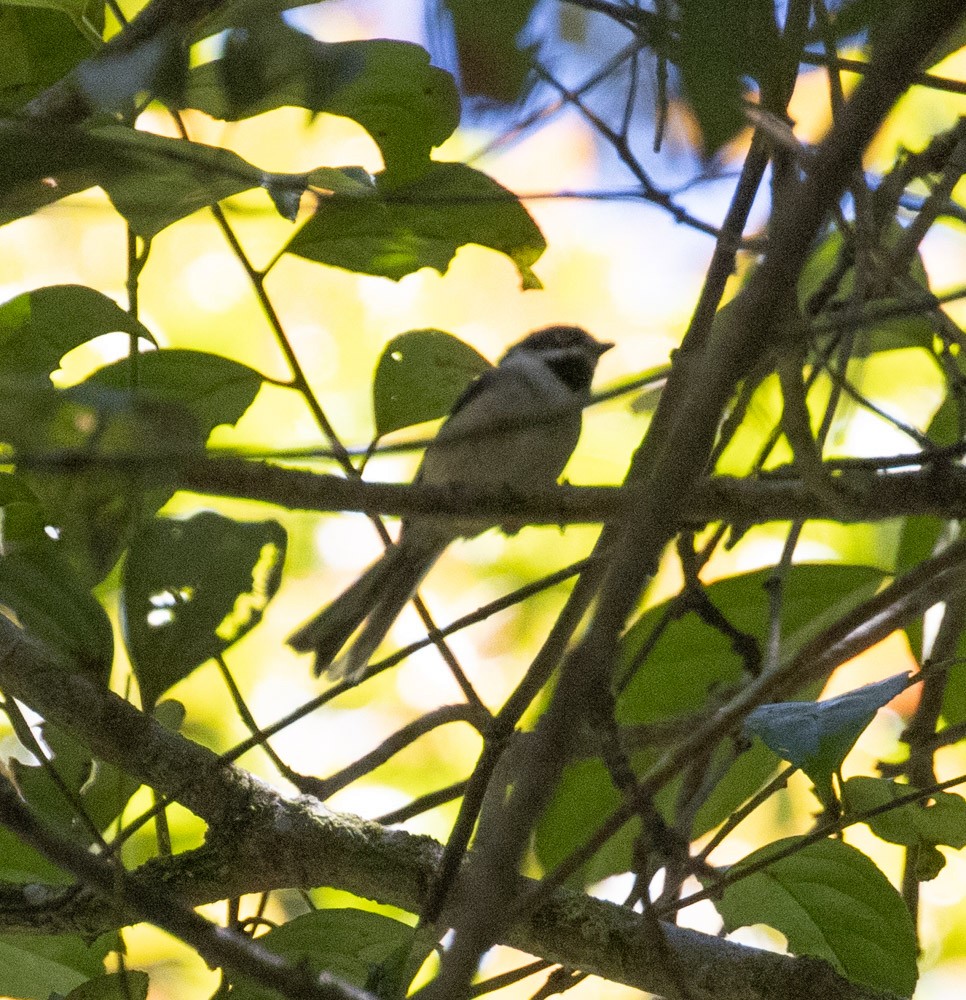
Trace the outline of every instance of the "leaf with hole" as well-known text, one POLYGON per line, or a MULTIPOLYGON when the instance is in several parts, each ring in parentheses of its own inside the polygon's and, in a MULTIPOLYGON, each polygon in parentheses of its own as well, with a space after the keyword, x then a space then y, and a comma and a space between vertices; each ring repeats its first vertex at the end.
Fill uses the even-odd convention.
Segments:
POLYGON ((67 555, 65 544, 47 533, 47 513, 23 477, 0 473, 0 507, 3 547, 0 556, 0 601, 14 612, 21 623, 59 657, 67 669, 88 671, 105 683, 113 658, 113 638, 111 626, 104 610, 78 575, 67 555))
POLYGON ((412 331, 396 336, 386 345, 378 361, 373 381, 373 404, 377 437, 396 430, 446 416, 469 383, 493 366, 473 348, 452 335, 440 330, 425 329, 412 331))
POLYGON ((241 523, 207 510, 185 520, 157 517, 142 527, 133 540, 124 566, 121 599, 124 634, 145 707, 153 707, 162 694, 211 657, 219 655, 259 623, 267 604, 278 589, 287 541, 285 530, 275 521, 241 523))

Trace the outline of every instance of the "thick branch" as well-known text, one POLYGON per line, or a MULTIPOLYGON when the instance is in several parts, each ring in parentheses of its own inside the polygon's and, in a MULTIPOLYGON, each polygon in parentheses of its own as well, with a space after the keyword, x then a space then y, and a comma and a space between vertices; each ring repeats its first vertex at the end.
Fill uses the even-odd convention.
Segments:
MULTIPOLYGON (((564 485, 544 490, 521 490, 368 482, 231 458, 170 459, 166 471, 159 470, 155 461, 133 456, 113 461, 117 467, 151 477, 151 466, 157 470, 157 481, 201 493, 255 500, 294 510, 325 512, 348 511, 406 517, 474 518, 489 519, 495 524, 508 517, 531 524, 601 523, 619 515, 632 504, 624 487, 581 487, 564 485)), ((940 459, 909 455, 901 464, 924 463, 921 468, 896 472, 877 471, 871 461, 825 463, 827 474, 840 473, 835 480, 848 490, 851 505, 845 513, 813 494, 796 478, 774 472, 758 480, 718 476, 699 483, 694 492, 683 497, 678 514, 683 526, 700 527, 717 521, 745 526, 778 521, 833 520, 848 523, 927 514, 954 521, 966 517, 966 468, 940 459)), ((90 464, 90 457, 66 455, 17 461, 22 467, 77 473, 90 464)), ((882 465, 900 464, 898 460, 883 459, 882 465)))

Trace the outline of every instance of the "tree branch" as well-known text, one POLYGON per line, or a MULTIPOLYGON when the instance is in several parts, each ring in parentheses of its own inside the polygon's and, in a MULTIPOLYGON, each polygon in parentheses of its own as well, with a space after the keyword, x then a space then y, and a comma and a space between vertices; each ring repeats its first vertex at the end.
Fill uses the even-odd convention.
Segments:
MULTIPOLYGON (((37 643, 6 619, 0 618, 0 686, 86 745, 94 753, 192 810, 210 824, 206 845, 197 850, 150 862, 132 876, 146 892, 160 886, 190 906, 243 894, 287 887, 331 886, 415 912, 421 909, 442 851, 437 841, 330 811, 308 796, 289 801, 247 772, 222 762, 214 753, 169 730, 85 676, 65 673, 37 643)), ((668 992, 672 987, 644 918, 622 907, 562 889, 506 930, 501 940, 514 947, 651 992, 668 992)), ((752 1000, 779 1000, 813 993, 852 1000, 872 1000, 880 995, 842 979, 823 962, 768 953, 669 925, 665 929, 666 942, 697 989, 752 1000)), ((96 892, 34 886, 17 889, 8 886, 0 895, 0 924, 5 930, 98 933, 119 923, 117 909, 96 892)), ((520 890, 537 885, 521 879, 520 890)))
MULTIPOLYGON (((477 518, 497 524, 509 515, 530 524, 600 523, 622 515, 635 503, 623 486, 586 487, 562 485, 542 490, 367 482, 235 458, 171 457, 165 461, 133 455, 109 458, 66 454, 17 458, 19 467, 72 474, 98 463, 142 475, 152 484, 163 484, 200 493, 260 501, 293 510, 324 512, 357 512, 405 517, 477 518)), ((966 517, 966 468, 953 462, 962 449, 958 448, 873 459, 826 461, 822 467, 849 491, 851 507, 847 512, 836 511, 827 501, 812 494, 790 469, 775 469, 755 480, 718 476, 699 482, 692 492, 682 497, 678 515, 683 526, 700 527, 717 521, 745 526, 777 521, 834 519, 844 523, 866 522, 904 516, 931 515, 952 521, 966 517)))

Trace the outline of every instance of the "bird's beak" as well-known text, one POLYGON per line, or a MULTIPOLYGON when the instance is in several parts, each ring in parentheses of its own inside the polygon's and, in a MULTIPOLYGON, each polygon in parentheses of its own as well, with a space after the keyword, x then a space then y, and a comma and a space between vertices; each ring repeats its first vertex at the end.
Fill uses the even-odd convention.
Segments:
POLYGON ((599 356, 608 351, 616 345, 612 342, 597 342, 595 349, 598 356, 599 356))

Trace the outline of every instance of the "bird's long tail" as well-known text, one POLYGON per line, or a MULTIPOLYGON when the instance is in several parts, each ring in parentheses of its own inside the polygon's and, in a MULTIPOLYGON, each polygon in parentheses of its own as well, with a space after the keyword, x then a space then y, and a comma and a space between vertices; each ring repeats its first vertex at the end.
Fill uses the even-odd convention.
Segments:
POLYGON ((422 545, 406 539, 401 544, 391 548, 330 605, 289 637, 288 644, 300 652, 314 651, 316 655, 315 673, 354 681, 363 672, 371 657, 414 592, 445 546, 435 545, 422 545), (337 655, 361 625, 362 631, 341 659, 336 660, 337 655))

